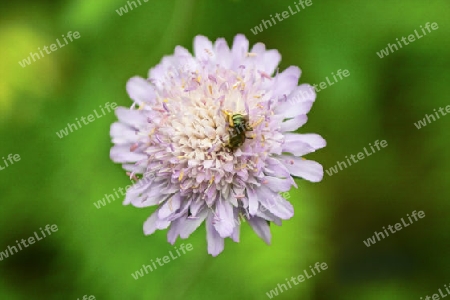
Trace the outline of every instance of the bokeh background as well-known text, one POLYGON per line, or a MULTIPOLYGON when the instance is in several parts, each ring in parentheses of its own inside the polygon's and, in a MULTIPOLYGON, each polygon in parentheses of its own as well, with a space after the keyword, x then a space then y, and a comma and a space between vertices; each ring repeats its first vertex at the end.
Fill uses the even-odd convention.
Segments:
POLYGON ((127 3, 123 0, 102 0, 30 1, 3 2, 0 11, 0 156, 19 153, 20 161, 0 172, 0 252, 48 224, 56 224, 60 231, 0 262, 0 299, 81 299, 83 295, 93 295, 99 299, 268 299, 266 293, 292 276, 297 276, 316 262, 326 262, 330 268, 281 294, 276 299, 300 299, 311 300, 344 299, 395 300, 424 298, 450 282, 450 210, 449 175, 450 117, 444 117, 419 130, 413 124, 435 109, 449 105, 450 59, 450 2, 443 0, 431 1, 313 1, 313 5, 255 36, 250 30, 272 14, 286 10, 295 1, 219 1, 203 0, 149 1, 120 17, 115 11, 127 3), (143 236, 142 224, 155 208, 140 209, 121 205, 121 198, 99 209, 92 204, 110 193, 131 183, 120 166, 111 162, 109 128, 116 118, 112 112, 60 140, 55 133, 109 101, 127 107, 132 103, 125 92, 125 82, 134 75, 143 76, 178 44, 191 50, 194 36, 201 33, 212 39, 224 36, 230 44, 236 33, 244 33, 252 44, 263 41, 269 49, 278 49, 282 55, 280 70, 295 64, 302 69, 301 83, 319 83, 339 69, 349 69, 351 76, 320 92, 309 116, 309 121, 299 132, 319 132, 327 141, 327 147, 308 156, 329 168, 377 140, 387 140, 388 147, 332 176, 325 174, 322 183, 298 182, 299 188, 290 192, 296 214, 280 227, 272 226, 272 246, 267 246, 244 224, 239 245, 227 239, 224 252, 215 258, 207 254, 204 225, 186 240, 178 240, 176 245, 192 243, 194 250, 136 281, 130 275, 153 259, 166 255, 175 248, 166 242, 166 229, 151 236, 143 236), (415 210, 423 210, 427 217, 367 248, 362 242, 384 226, 393 225, 415 210), (397 38, 411 34, 427 22, 438 22, 439 29, 381 59, 375 54, 397 38), (69 31, 79 31, 81 38, 23 68, 17 63, 39 48, 48 45, 69 31))

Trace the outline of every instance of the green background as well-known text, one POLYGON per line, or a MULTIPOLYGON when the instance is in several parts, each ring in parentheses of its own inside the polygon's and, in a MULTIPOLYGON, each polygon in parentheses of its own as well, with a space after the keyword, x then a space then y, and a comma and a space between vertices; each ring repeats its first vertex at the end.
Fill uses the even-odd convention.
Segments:
POLYGON ((316 262, 327 262, 329 269, 281 294, 275 299, 367 299, 385 300, 419 299, 436 292, 450 282, 450 227, 449 176, 450 117, 444 117, 419 130, 413 124, 435 109, 449 105, 450 59, 450 3, 446 1, 313 1, 313 5, 255 36, 250 30, 272 14, 287 10, 295 1, 215 1, 205 0, 149 1, 120 17, 115 10, 127 3, 123 0, 75 0, 71 1, 21 1, 2 3, 0 11, 0 156, 19 153, 20 161, 0 172, 0 252, 48 224, 57 224, 59 231, 0 263, 0 299, 75 299, 92 294, 98 299, 268 299, 265 293, 292 276, 297 276, 316 262), (351 154, 356 154, 376 140, 387 140, 388 147, 332 176, 325 175, 321 184, 298 180, 299 188, 292 190, 290 200, 295 208, 295 216, 280 227, 272 226, 272 246, 266 246, 245 223, 241 231, 241 243, 226 240, 224 252, 215 258, 207 254, 204 225, 186 240, 178 240, 176 245, 192 243, 194 250, 135 281, 130 275, 152 259, 166 255, 175 248, 166 241, 167 229, 145 237, 141 225, 155 208, 140 209, 121 205, 122 198, 97 210, 93 203, 130 182, 121 167, 109 159, 110 142, 109 127, 117 118, 111 113, 61 139, 54 134, 81 116, 86 116, 108 101, 125 107, 131 104, 125 89, 126 80, 135 75, 143 76, 166 55, 172 54, 176 44, 192 50, 192 40, 198 33, 213 39, 224 36, 230 44, 237 33, 244 33, 252 44, 263 41, 269 49, 278 49, 282 56, 280 70, 295 64, 302 69, 301 83, 319 83, 339 69, 348 69, 351 75, 319 93, 307 123, 299 132, 319 132, 327 141, 327 147, 306 157, 318 161, 327 169, 351 154), (438 22, 439 29, 381 59, 375 54, 397 38, 411 34, 427 22, 438 22), (363 242, 384 226, 393 225, 415 210, 424 212, 427 217, 367 248, 363 242), (23 68, 17 63, 39 48, 48 45, 69 31, 79 31, 81 38, 23 68))

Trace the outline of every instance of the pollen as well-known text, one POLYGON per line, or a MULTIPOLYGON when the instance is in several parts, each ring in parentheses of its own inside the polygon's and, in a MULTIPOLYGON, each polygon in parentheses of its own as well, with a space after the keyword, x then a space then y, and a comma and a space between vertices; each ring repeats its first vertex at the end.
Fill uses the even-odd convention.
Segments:
POLYGON ((184 173, 184 169, 182 169, 178 178, 179 182, 180 181, 183 179, 184 173))

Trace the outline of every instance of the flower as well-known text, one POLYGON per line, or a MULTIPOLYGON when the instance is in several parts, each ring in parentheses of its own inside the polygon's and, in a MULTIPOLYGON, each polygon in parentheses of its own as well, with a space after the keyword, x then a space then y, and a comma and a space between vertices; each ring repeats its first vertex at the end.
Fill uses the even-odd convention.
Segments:
POLYGON ((160 229, 168 229, 168 241, 174 245, 177 237, 188 238, 205 220, 207 236, 208 252, 215 257, 224 250, 224 238, 229 237, 239 243, 240 215, 244 214, 256 234, 269 244, 271 239, 269 222, 281 225, 281 221, 291 218, 294 213, 293 206, 279 194, 297 186, 292 176, 300 177, 313 182, 319 182, 323 176, 323 167, 318 163, 301 157, 327 145, 325 140, 317 134, 297 134, 293 132, 306 123, 308 114, 316 95, 308 84, 297 85, 301 70, 293 65, 281 73, 273 75, 281 57, 277 50, 266 50, 264 44, 256 43, 249 52, 249 41, 242 35, 236 35, 231 50, 224 39, 219 38, 214 44, 203 36, 197 36, 194 41, 194 57, 184 47, 176 46, 174 55, 164 57, 159 65, 150 70, 148 78, 132 77, 127 84, 127 92, 134 103, 130 109, 119 107, 115 111, 119 121, 111 125, 112 147, 110 155, 112 160, 122 165, 138 182, 127 190, 124 204, 131 204, 137 207, 158 206, 156 210, 144 223, 144 233, 149 235, 160 229))

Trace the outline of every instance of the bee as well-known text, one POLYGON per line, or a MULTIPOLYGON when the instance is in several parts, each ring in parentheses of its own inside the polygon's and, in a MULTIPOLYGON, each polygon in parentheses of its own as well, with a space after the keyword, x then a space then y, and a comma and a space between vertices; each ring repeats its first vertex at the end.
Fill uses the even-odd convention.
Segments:
POLYGON ((253 131, 253 128, 249 124, 248 115, 238 113, 234 114, 227 111, 223 111, 226 116, 229 126, 228 130, 230 134, 229 139, 226 145, 231 151, 234 151, 242 145, 245 141, 245 139, 253 139, 246 136, 246 131, 253 131))

